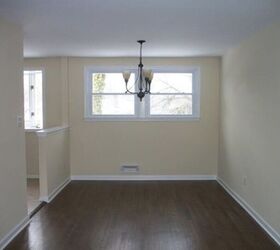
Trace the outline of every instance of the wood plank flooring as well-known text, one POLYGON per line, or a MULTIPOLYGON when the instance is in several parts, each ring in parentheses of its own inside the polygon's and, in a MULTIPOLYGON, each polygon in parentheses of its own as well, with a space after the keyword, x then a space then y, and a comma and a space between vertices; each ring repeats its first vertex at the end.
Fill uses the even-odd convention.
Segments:
POLYGON ((63 250, 146 250, 232 250, 267 250, 280 249, 273 241, 256 223, 223 189, 216 181, 187 181, 165 182, 161 181, 131 182, 72 181, 51 203, 43 207, 33 218, 31 224, 16 237, 6 249, 63 250))

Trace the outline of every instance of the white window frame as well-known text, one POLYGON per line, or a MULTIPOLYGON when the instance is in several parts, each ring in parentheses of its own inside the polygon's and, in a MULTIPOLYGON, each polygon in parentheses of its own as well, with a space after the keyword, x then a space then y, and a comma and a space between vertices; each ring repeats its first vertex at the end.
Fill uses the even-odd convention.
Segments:
POLYGON ((156 67, 152 68, 152 69, 154 73, 188 73, 192 74, 192 93, 156 93, 151 95, 192 95, 192 114, 188 115, 185 114, 181 115, 174 115, 170 114, 162 115, 154 115, 150 114, 150 95, 147 95, 145 112, 145 116, 146 120, 195 120, 199 119, 200 115, 200 68, 198 67, 161 67, 155 68, 156 67))
MULTIPOLYGON (((150 96, 148 93, 143 99, 141 103, 139 99, 136 95, 134 95, 135 115, 92 115, 92 74, 97 73, 120 73, 129 68, 127 67, 97 67, 89 66, 84 68, 84 119, 87 121, 192 121, 199 120, 200 116, 200 67, 149 67, 155 73, 191 73, 193 76, 192 89, 192 93, 185 93, 179 95, 188 95, 192 94, 193 99, 192 108, 193 111, 191 115, 150 115, 150 96)), ((128 69, 137 76, 137 69, 133 68, 128 69)), ((157 94, 160 95, 166 95, 164 94, 157 94)))
MULTIPOLYGON (((125 70, 127 70, 127 68, 114 67, 86 67, 84 73, 84 80, 85 78, 84 85, 84 91, 85 89, 84 96, 85 106, 84 110, 84 114, 85 120, 102 120, 106 121, 117 120, 129 120, 133 119, 133 120, 137 119, 138 116, 139 118, 139 110, 138 103, 136 99, 136 96, 134 96, 134 106, 135 114, 133 115, 98 115, 92 114, 92 74, 97 73, 121 73, 125 70)), ((124 91, 123 93, 108 93, 109 96, 110 95, 126 95, 124 91)), ((129 70, 133 73, 137 72, 134 68, 129 70)), ((123 83, 125 87, 125 82, 123 82, 123 83)), ((102 95, 106 95, 107 93, 106 93, 102 95)))
POLYGON ((43 111, 42 118, 42 128, 25 128, 25 124, 24 122, 24 127, 26 132, 31 132, 40 130, 45 128, 45 116, 46 112, 45 95, 45 69, 41 67, 24 67, 23 69, 23 73, 24 75, 24 71, 41 71, 42 73, 42 113, 43 111))

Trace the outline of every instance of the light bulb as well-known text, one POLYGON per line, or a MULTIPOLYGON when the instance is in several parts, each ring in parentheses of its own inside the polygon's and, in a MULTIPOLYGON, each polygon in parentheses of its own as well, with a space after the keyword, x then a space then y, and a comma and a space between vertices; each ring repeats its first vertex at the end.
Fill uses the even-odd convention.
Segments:
POLYGON ((131 73, 130 71, 124 71, 123 74, 124 81, 127 83, 129 80, 131 73))

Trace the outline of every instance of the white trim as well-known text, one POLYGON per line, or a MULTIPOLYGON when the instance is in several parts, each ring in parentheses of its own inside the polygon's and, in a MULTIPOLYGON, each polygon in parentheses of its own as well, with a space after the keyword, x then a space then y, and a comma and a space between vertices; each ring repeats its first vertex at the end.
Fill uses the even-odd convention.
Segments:
POLYGON ((30 220, 29 216, 26 216, 23 220, 8 232, 0 241, 0 250, 3 250, 18 234, 29 224, 31 220, 30 220))
POLYGON ((35 133, 40 130, 42 129, 25 129, 25 131, 24 129, 25 133, 35 133))
POLYGON ((27 175, 27 179, 39 179, 39 175, 27 175))
POLYGON ((84 121, 87 122, 112 122, 110 121, 119 122, 134 122, 138 121, 147 122, 171 122, 182 121, 180 122, 187 121, 199 121, 200 119, 199 117, 187 116, 177 116, 173 115, 169 117, 167 116, 156 116, 154 115, 150 117, 144 118, 140 117, 114 116, 107 116, 103 115, 105 116, 92 117, 88 117, 84 118, 84 121))
POLYGON ((66 180, 62 182, 59 186, 52 191, 50 195, 46 196, 41 196, 39 200, 42 201, 49 203, 66 187, 71 181, 70 177, 69 179, 68 177, 66 180))
POLYGON ((71 180, 83 180, 104 181, 151 181, 155 180, 160 181, 170 181, 175 180, 173 181, 186 180, 216 180, 216 175, 73 175, 72 177, 71 175, 71 180))
MULTIPOLYGON (((134 119, 138 117, 139 109, 138 103, 135 94, 134 97, 134 114, 129 115, 93 115, 92 112, 92 94, 93 96, 92 90, 91 77, 93 73, 122 73, 123 71, 128 69, 127 67, 123 66, 124 67, 118 66, 108 66, 104 67, 94 66, 86 66, 84 69, 84 118, 88 121, 103 120, 103 117, 105 117, 105 121, 113 121, 116 119, 123 120, 127 120, 134 119)), ((134 74, 136 75, 137 71, 137 69, 130 68, 129 70, 134 74)), ((112 95, 125 95, 124 91, 123 93, 112 93, 112 95)), ((108 95, 110 94, 111 96, 111 93, 107 93, 108 95)))
POLYGON ((146 115, 146 120, 173 121, 179 120, 186 121, 199 120, 200 116, 200 93, 201 85, 200 74, 201 76, 200 66, 195 66, 189 67, 179 66, 167 67, 161 66, 163 67, 154 67, 150 68, 152 69, 154 73, 188 73, 192 74, 193 78, 192 85, 192 89, 193 89, 192 93, 152 93, 151 95, 192 95, 192 102, 193 106, 192 111, 193 111, 191 115, 156 115, 150 114, 150 95, 148 95, 147 98, 147 105, 148 107, 146 115))
MULTIPOLYGON (((24 67, 23 72, 24 74, 24 71, 41 71, 42 73, 42 114, 42 128, 45 128, 46 124, 46 90, 46 75, 45 68, 43 67, 24 67)), ((29 128, 24 130, 31 130, 32 133, 32 130, 39 130, 36 128, 29 128)), ((24 127, 25 129, 25 125, 24 123, 24 127)))
MULTIPOLYGON (((137 69, 132 67, 118 66, 106 66, 102 67, 98 66, 84 66, 84 120, 88 122, 103 121, 101 122, 109 121, 107 122, 116 121, 183 121, 200 121, 200 90, 201 86, 200 79, 200 66, 185 67, 183 66, 162 66, 148 67, 156 73, 191 73, 193 76, 193 93, 156 93, 153 95, 192 95, 193 99, 193 114, 189 115, 151 115, 150 112, 149 102, 150 100, 150 94, 141 103, 135 95, 134 96, 135 113, 131 115, 92 115, 92 96, 93 95, 91 88, 91 74, 96 72, 103 73, 120 73, 125 70, 130 70, 133 74, 137 74, 137 69)), ((101 95, 125 95, 125 93, 104 93, 101 95)))
POLYGON ((256 212, 254 208, 253 208, 239 195, 231 188, 230 188, 228 184, 225 183, 222 179, 218 177, 217 180, 217 181, 233 199, 254 219, 266 232, 280 247, 280 236, 276 230, 266 222, 264 218, 256 212))
POLYGON ((57 127, 54 127, 46 129, 44 129, 37 131, 36 132, 39 137, 44 137, 50 134, 58 132, 62 130, 65 130, 69 128, 69 126, 61 126, 57 127))

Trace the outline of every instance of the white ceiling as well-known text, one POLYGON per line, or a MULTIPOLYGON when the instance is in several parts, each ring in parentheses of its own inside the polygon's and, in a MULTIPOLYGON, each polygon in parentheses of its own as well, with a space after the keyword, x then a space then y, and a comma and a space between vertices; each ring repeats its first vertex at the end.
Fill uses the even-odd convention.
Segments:
POLYGON ((52 56, 134 56, 138 55, 137 39, 144 39, 148 41, 144 48, 144 56, 187 56, 220 55, 227 49, 236 45, 252 33, 264 27, 280 17, 280 0, 0 0, 0 16, 18 23, 22 24, 24 32, 24 56, 29 57, 52 56))

